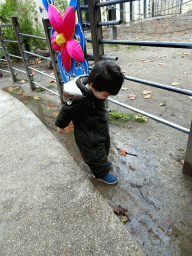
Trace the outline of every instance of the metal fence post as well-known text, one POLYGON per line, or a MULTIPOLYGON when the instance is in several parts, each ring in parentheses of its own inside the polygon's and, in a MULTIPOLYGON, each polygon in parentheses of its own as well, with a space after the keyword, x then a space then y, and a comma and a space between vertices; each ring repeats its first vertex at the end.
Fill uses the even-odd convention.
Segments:
POLYGON ((191 127, 189 136, 188 141, 186 153, 183 169, 183 173, 187 175, 192 177, 192 121, 191 123, 191 127))
POLYGON ((35 90, 36 88, 35 84, 32 83, 33 79, 33 76, 30 69, 28 69, 28 65, 29 65, 28 61, 28 57, 26 53, 24 53, 25 48, 23 40, 21 35, 19 35, 20 32, 19 25, 17 17, 11 17, 12 22, 15 33, 17 40, 20 52, 24 62, 26 72, 30 86, 31 90, 35 90))
MULTIPOLYGON (((12 61, 10 57, 9 55, 8 57, 8 51, 5 42, 2 40, 4 40, 3 35, 3 33, 0 26, 0 39, 2 47, 7 63, 8 67, 12 77, 13 82, 16 82, 17 80, 16 74, 13 72, 12 65, 12 61)), ((1 73, 0 76, 1 78, 1 73)))
MULTIPOLYGON (((0 71, 0 78, 3 77, 3 74, 1 70, 0 71)), ((1 68, 1 61, 0 63, 0 70, 1 68)))
POLYGON ((89 11, 90 17, 91 33, 92 37, 92 41, 93 53, 94 61, 95 63, 99 61, 100 61, 101 57, 99 56, 104 55, 103 45, 98 43, 98 40, 102 38, 102 27, 97 25, 97 22, 101 20, 100 10, 99 6, 97 9, 96 4, 96 3, 101 2, 98 0, 88 0, 89 11))
POLYGON ((63 84, 61 83, 62 79, 60 74, 59 72, 59 68, 57 64, 57 55, 51 46, 50 35, 50 31, 49 27, 51 26, 49 21, 48 19, 44 19, 42 20, 46 37, 47 43, 49 50, 52 62, 52 64, 56 80, 57 86, 58 91, 60 96, 61 104, 63 104, 63 84))

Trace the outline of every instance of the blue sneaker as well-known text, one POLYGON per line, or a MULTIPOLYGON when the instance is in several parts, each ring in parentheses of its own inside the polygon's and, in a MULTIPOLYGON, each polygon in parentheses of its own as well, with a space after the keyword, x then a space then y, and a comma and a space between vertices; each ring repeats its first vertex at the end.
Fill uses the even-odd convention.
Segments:
POLYGON ((112 162, 110 162, 109 160, 107 161, 108 167, 111 167, 112 166, 112 162))
POLYGON ((105 177, 101 178, 98 178, 98 180, 108 184, 116 184, 117 182, 117 178, 110 173, 108 173, 105 177))

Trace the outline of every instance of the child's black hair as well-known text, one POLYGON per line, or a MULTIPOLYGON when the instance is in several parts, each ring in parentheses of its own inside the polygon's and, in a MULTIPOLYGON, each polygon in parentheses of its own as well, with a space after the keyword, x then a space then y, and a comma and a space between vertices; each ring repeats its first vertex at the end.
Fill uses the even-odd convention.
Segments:
POLYGON ((88 78, 88 84, 91 85, 92 83, 92 87, 98 91, 106 91, 112 95, 117 95, 124 81, 124 77, 119 66, 113 62, 111 61, 98 61, 91 71, 88 78))

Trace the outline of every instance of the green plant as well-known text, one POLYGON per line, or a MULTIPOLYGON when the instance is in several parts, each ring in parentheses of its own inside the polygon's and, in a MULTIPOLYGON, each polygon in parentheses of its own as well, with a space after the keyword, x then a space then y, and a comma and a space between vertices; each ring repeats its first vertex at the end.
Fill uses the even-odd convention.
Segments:
POLYGON ((131 120, 139 122, 143 122, 147 121, 147 118, 145 116, 139 115, 138 115, 131 113, 126 114, 121 112, 118 112, 114 110, 112 110, 109 114, 109 119, 113 121, 115 121, 113 120, 125 122, 131 119, 131 120))
POLYGON ((54 85, 50 84, 45 87, 49 88, 52 88, 53 86, 54 85))
MULTIPOLYGON (((0 4, 0 23, 10 23, 11 21, 11 17, 14 16, 18 17, 19 26, 22 33, 39 36, 44 36, 43 28, 41 23, 38 20, 37 16, 36 3, 32 0, 21 1, 9 0, 5 0, 5 2, 0 4)), ((26 50, 30 51, 31 47, 38 47, 42 49, 46 48, 46 43, 40 39, 28 37, 23 36, 23 40, 26 50)), ((4 39, 9 40, 16 40, 14 30, 12 26, 5 26, 7 27, 2 27, 2 30, 4 34, 4 39)), ((11 43, 5 43, 8 48, 9 53, 16 55, 20 55, 20 52, 17 44, 15 43, 9 42, 11 43)))
POLYGON ((39 92, 46 90, 45 89, 41 87, 36 87, 36 91, 39 92))
POLYGON ((147 48, 144 46, 132 45, 128 45, 127 48, 129 50, 136 50, 139 49, 144 50, 147 48))

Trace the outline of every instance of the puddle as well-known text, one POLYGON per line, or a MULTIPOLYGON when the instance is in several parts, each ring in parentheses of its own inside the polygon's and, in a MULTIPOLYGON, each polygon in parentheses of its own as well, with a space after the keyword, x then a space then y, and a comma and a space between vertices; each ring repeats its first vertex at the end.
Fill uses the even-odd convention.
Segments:
POLYGON ((137 242, 143 249, 146 255, 163 255, 170 256, 177 255, 188 256, 192 254, 191 212, 188 212, 180 206, 184 205, 186 209, 185 193, 183 197, 183 202, 180 202, 181 198, 174 195, 170 183, 170 188, 165 185, 163 179, 159 176, 158 171, 159 162, 143 142, 131 146, 124 140, 117 139, 112 141, 111 149, 109 159, 114 163, 110 171, 120 179, 117 185, 111 186, 101 183, 92 177, 89 169, 83 161, 75 143, 73 132, 68 132, 63 136, 57 133, 54 123, 56 114, 59 110, 60 104, 49 107, 52 102, 41 99, 36 101, 31 97, 26 99, 26 97, 12 92, 10 93, 23 102, 28 102, 27 105, 44 124, 49 129, 62 145, 68 149, 74 159, 87 174, 90 179, 110 205, 120 205, 124 208, 128 209, 128 215, 131 221, 124 224, 126 229, 131 233, 137 242), (125 156, 119 155, 118 147, 129 147, 129 151, 138 156, 127 155, 125 156))

